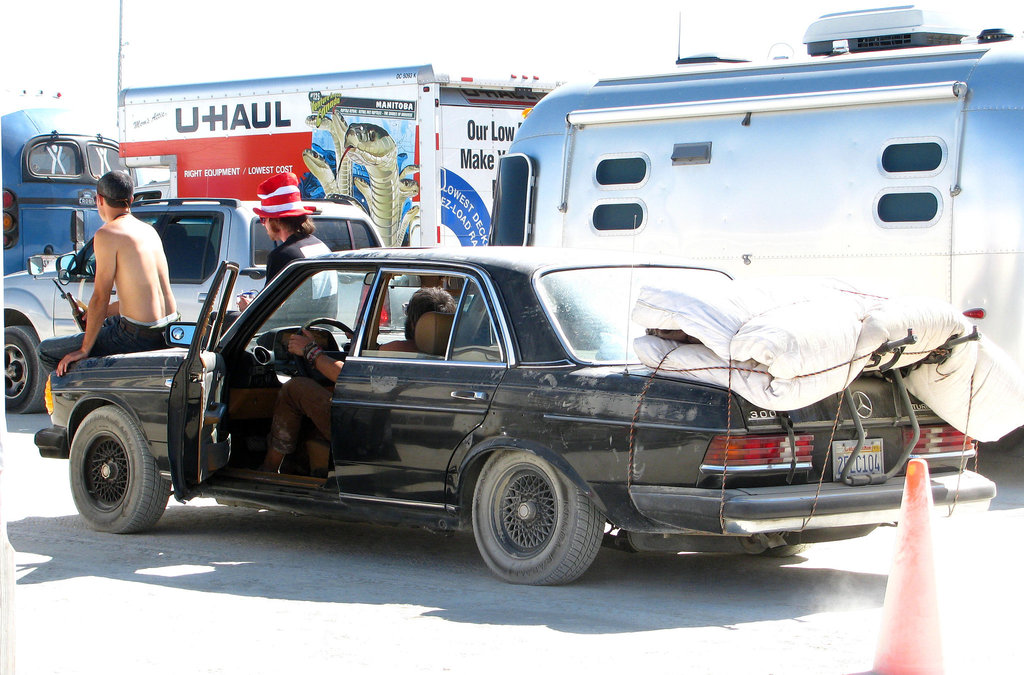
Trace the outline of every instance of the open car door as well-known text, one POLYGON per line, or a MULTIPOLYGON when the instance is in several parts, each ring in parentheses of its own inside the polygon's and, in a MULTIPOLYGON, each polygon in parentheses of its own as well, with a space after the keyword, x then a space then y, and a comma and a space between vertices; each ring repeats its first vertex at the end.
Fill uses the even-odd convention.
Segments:
POLYGON ((189 497, 194 487, 227 464, 230 454, 229 438, 219 438, 219 427, 227 406, 221 401, 225 370, 223 358, 215 349, 225 326, 224 320, 239 271, 237 263, 224 261, 219 267, 202 308, 185 360, 173 378, 169 399, 168 422, 168 453, 174 497, 182 502, 189 497))

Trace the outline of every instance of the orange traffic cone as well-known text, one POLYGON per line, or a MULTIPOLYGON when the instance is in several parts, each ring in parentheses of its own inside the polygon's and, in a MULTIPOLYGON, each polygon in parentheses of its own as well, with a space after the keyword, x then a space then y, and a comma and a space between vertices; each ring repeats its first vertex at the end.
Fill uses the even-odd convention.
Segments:
POLYGON ((914 459, 908 464, 896 540, 895 553, 886 588, 881 628, 872 672, 882 675, 930 675, 943 673, 943 659, 940 636, 937 595, 930 522, 933 501, 931 493, 928 466, 924 460, 914 459))

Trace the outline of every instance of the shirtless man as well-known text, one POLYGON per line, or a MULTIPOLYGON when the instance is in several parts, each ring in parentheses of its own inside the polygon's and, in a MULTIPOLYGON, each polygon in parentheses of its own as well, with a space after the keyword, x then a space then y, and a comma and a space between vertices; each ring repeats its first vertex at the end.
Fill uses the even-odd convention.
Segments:
POLYGON ((93 238, 96 267, 93 291, 87 310, 85 332, 70 336, 51 338, 41 342, 38 351, 42 365, 62 376, 71 364, 86 357, 154 350, 164 348, 163 329, 178 317, 168 275, 168 266, 160 237, 152 226, 135 218, 130 212, 134 188, 130 177, 123 172, 113 171, 102 176, 97 185, 97 209, 104 223, 93 238), (119 297, 119 301, 109 301, 115 286, 119 297))

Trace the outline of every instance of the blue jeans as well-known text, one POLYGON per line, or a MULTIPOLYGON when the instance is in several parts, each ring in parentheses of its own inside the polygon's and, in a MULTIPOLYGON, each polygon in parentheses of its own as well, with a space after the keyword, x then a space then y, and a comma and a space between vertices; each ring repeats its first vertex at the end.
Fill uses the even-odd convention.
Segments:
MULTIPOLYGON (((97 357, 162 349, 167 346, 163 336, 163 329, 147 329, 125 324, 120 316, 106 317, 88 357, 97 357)), ((84 337, 84 332, 73 335, 49 338, 40 342, 37 351, 41 365, 46 372, 53 371, 64 356, 81 348, 84 337)))

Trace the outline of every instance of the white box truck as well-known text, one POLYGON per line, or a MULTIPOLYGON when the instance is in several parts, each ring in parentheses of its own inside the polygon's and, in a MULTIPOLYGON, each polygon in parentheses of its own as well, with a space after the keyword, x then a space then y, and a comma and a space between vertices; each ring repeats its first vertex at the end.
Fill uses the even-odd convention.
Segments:
POLYGON ((951 29, 928 12, 909 7, 822 16, 805 34, 808 57, 760 63, 685 62, 671 72, 566 84, 545 98, 529 115, 501 163, 492 237, 493 243, 616 248, 671 253, 721 268, 736 276, 792 274, 866 278, 893 295, 926 295, 946 300, 975 320, 980 329, 1024 365, 1024 158, 1024 43, 1001 30, 951 29))
POLYGON ((484 244, 488 241, 494 174, 499 156, 507 151, 525 115, 554 85, 520 75, 505 81, 485 81, 439 75, 428 65, 378 70, 215 83, 127 89, 119 93, 119 125, 122 157, 130 167, 167 167, 170 174, 167 196, 255 199, 257 185, 274 173, 291 170, 301 178, 304 198, 351 198, 365 206, 386 245, 484 244))

